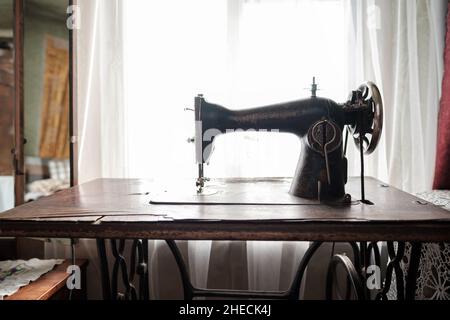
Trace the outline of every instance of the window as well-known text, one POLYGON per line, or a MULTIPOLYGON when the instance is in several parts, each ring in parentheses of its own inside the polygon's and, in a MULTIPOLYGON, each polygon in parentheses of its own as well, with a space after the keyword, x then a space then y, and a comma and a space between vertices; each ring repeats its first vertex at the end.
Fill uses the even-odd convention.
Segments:
MULTIPOLYGON (((320 88, 319 95, 341 102, 346 100, 345 18, 343 1, 297 1, 293 0, 231 1, 222 0, 164 1, 133 0, 124 2, 125 74, 125 94, 128 134, 128 166, 130 177, 152 177, 162 179, 196 176, 194 145, 187 143, 187 138, 194 135, 194 114, 183 110, 193 106, 195 94, 203 93, 207 100, 234 109, 259 106, 307 97, 312 77, 316 77, 320 88)), ((272 133, 237 133, 219 137, 216 142, 215 150, 205 174, 210 177, 250 177, 293 176, 301 147, 298 138, 292 135, 272 133)))

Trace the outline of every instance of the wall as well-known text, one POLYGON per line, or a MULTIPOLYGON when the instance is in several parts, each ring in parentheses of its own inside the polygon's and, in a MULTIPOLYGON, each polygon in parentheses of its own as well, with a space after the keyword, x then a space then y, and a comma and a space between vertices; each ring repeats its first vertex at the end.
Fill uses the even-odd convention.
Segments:
POLYGON ((45 64, 45 49, 46 37, 51 36, 64 39, 68 39, 68 30, 66 27, 65 15, 58 19, 41 14, 34 9, 25 11, 25 19, 24 36, 25 40, 24 67, 24 86, 25 90, 24 97, 25 121, 25 137, 27 140, 25 147, 25 156, 38 156, 39 150, 39 146, 41 119, 41 107, 43 91, 43 84, 45 64))
POLYGON ((12 28, 13 24, 13 0, 0 0, 0 29, 6 29, 8 30, 12 28))

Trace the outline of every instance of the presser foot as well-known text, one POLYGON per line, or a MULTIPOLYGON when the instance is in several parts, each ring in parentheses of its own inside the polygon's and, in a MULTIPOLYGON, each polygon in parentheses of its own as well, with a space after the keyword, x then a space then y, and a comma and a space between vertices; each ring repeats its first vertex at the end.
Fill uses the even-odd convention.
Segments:
POLYGON ((201 177, 196 180, 196 184, 197 194, 202 194, 204 190, 205 185, 205 181, 206 182, 211 180, 209 178, 201 177))

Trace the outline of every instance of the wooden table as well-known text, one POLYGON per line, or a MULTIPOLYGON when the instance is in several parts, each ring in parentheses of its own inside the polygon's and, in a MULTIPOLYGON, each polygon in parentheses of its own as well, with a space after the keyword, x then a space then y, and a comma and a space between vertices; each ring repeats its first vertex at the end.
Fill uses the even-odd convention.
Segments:
MULTIPOLYGON (((146 242, 141 239, 162 239, 168 241, 182 272, 185 267, 175 244, 174 240, 266 240, 289 241, 315 241, 311 256, 322 242, 359 242, 354 254, 362 255, 354 269, 359 273, 364 266, 368 250, 375 250, 373 243, 380 241, 412 242, 415 246, 412 254, 420 253, 420 242, 450 242, 450 212, 426 202, 372 178, 366 178, 366 195, 375 205, 368 205, 356 202, 348 206, 342 206, 304 201, 297 203, 287 193, 290 183, 289 179, 241 180, 218 180, 210 183, 217 192, 208 203, 207 197, 204 204, 191 203, 189 196, 180 196, 180 204, 149 204, 155 196, 155 185, 149 181, 129 179, 101 179, 65 190, 46 198, 20 206, 0 215, 0 236, 67 238, 98 238, 100 258, 105 262, 106 254, 105 239, 120 239, 111 241, 111 247, 120 269, 124 263, 122 256, 124 239, 133 239, 133 247, 136 253, 134 263, 145 269, 147 264, 146 242), (236 200, 221 203, 220 198, 236 200)), ((222 291, 218 294, 193 288, 186 273, 184 280, 187 297, 202 295, 234 296, 241 293, 222 291)), ((108 277, 105 268, 103 281, 105 297, 115 298, 118 292, 108 277), (106 293, 112 289, 112 296, 106 293)), ((358 178, 350 178, 346 188, 348 193, 357 198, 360 194, 358 178)), ((141 270, 143 284, 148 279, 147 270, 141 270)), ((399 250, 390 253, 392 259, 402 253, 401 246, 399 250)), ((287 295, 292 298, 299 291, 295 289, 287 295)), ((278 297, 277 293, 269 293, 269 297, 278 297)), ((125 296, 132 297, 131 289, 125 296)))

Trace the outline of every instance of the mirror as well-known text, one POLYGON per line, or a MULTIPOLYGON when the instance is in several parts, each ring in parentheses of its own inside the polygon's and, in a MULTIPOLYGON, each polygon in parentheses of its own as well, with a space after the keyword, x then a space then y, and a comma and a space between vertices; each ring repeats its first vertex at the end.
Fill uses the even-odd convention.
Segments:
POLYGON ((24 42, 23 62, 24 70, 23 82, 24 92, 24 136, 25 140, 24 153, 25 188, 24 193, 25 202, 32 201, 44 196, 48 196, 70 186, 70 150, 69 127, 69 31, 66 25, 67 11, 69 0, 23 0, 24 42))
POLYGON ((6 211, 14 206, 14 170, 11 151, 14 146, 14 50, 13 27, 14 23, 13 0, 0 0, 0 212, 6 211))

